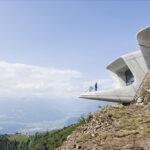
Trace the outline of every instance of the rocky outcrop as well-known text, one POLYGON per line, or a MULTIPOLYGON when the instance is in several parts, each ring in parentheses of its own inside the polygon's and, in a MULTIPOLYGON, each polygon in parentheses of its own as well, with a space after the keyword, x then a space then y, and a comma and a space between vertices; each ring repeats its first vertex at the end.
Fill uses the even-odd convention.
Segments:
POLYGON ((105 107, 98 111, 89 115, 88 122, 82 125, 67 138, 67 141, 64 142, 63 146, 58 149, 61 150, 74 150, 78 149, 85 150, 136 150, 149 150, 150 148, 150 104, 144 105, 138 105, 132 104, 129 106, 109 106, 105 107))
POLYGON ((146 104, 150 103, 150 75, 148 72, 145 76, 145 77, 142 82, 139 88, 136 93, 135 98, 134 96, 134 101, 133 102, 138 104, 142 104, 140 103, 145 104, 146 104))

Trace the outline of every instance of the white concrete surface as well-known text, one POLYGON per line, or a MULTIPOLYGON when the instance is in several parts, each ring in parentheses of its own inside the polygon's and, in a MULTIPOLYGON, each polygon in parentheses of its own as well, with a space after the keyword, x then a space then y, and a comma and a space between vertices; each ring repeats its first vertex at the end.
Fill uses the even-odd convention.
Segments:
POLYGON ((146 28, 138 33, 137 36, 138 42, 140 46, 141 51, 138 51, 124 55, 120 57, 107 66, 107 68, 111 76, 115 83, 115 85, 114 89, 107 90, 105 91, 85 92, 80 95, 81 99, 82 98, 107 101, 114 102, 128 103, 132 101, 134 97, 136 92, 140 85, 147 72, 149 72, 150 68, 150 28, 146 28), (126 83, 126 78, 125 71, 126 71, 129 70, 132 72, 134 78, 134 82, 132 84, 128 85, 126 83))
POLYGON ((144 29, 137 34, 137 37, 138 43, 142 52, 143 56, 149 70, 150 70, 150 27, 149 27, 145 29, 144 29))

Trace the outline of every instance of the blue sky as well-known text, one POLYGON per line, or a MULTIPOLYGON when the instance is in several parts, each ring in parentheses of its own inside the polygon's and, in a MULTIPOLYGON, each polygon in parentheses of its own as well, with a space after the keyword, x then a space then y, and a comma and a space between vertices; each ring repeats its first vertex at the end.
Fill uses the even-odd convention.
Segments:
MULTIPOLYGON (((2 75, 0 77, 3 82, 0 86, 0 96, 10 95, 14 97, 19 93, 24 96, 30 91, 28 95, 43 95, 46 97, 52 95, 56 96, 58 92, 54 93, 48 91, 54 91, 58 90, 63 92, 58 95, 64 95, 72 91, 77 91, 73 96, 77 96, 82 91, 80 87, 84 87, 85 83, 86 82, 99 79, 105 82, 109 77, 105 67, 111 62, 119 56, 128 52, 134 51, 138 49, 136 38, 136 33, 142 28, 150 24, 149 16, 150 12, 149 7, 150 2, 146 1, 128 1, 124 2, 118 1, 76 1, 70 0, 58 1, 60 0, 52 1, 22 1, 17 0, 15 1, 0 1, 0 18, 1 22, 0 27, 0 60, 2 61, 0 70, 2 75), (47 70, 43 71, 43 66, 47 70), (42 67, 37 69, 35 66, 42 67), (54 84, 50 84, 52 80, 54 84), (12 87, 16 85, 15 89, 12 87), (23 64, 28 66, 21 65, 23 64)), ((111 84, 109 81, 105 84, 111 84)))
POLYGON ((148 1, 129 1, 125 2, 115 1, 75 1, 71 0, 59 1, 60 0, 52 1, 36 1, 28 2, 22 1, 0 1, 0 18, 1 22, 0 27, 0 59, 13 63, 20 63, 48 67, 53 67, 63 69, 72 69, 79 70, 83 74, 85 78, 104 78, 108 76, 105 70, 105 66, 115 58, 127 52, 133 51, 137 49, 136 34, 140 29, 150 24, 149 15, 150 13, 148 1))

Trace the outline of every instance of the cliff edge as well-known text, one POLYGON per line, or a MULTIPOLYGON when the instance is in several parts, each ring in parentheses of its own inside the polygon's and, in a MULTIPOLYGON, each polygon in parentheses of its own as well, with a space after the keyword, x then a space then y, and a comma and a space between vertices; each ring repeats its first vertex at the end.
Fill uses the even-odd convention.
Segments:
POLYGON ((138 90, 133 102, 133 103, 127 106, 119 105, 102 107, 101 109, 94 113, 90 114, 88 118, 85 123, 80 125, 67 139, 59 149, 60 150, 73 150, 77 149, 86 150, 150 150, 150 76, 148 73, 143 80, 142 84, 138 90))
POLYGON ((62 150, 73 150, 77 149, 86 150, 137 150, 149 150, 150 148, 150 104, 142 105, 137 105, 133 104, 129 106, 108 106, 101 109, 101 110, 89 115, 89 117, 86 123, 77 128, 67 139, 64 143, 59 149, 62 150))

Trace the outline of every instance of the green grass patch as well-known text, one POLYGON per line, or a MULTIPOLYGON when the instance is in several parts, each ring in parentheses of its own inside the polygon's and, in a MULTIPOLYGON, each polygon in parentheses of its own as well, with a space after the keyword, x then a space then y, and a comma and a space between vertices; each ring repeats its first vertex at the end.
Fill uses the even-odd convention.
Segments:
POLYGON ((58 129, 42 133, 37 133, 33 135, 28 135, 16 133, 17 134, 1 135, 0 136, 0 150, 54 150, 62 145, 63 143, 67 138, 76 128, 82 124, 86 123, 89 119, 89 117, 85 117, 81 116, 81 117, 78 121, 78 123, 65 127, 61 129, 58 129))
POLYGON ((29 136, 24 134, 10 134, 9 136, 8 134, 8 139, 11 141, 16 141, 14 140, 21 142, 26 142, 29 138, 29 136))

